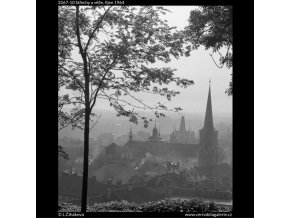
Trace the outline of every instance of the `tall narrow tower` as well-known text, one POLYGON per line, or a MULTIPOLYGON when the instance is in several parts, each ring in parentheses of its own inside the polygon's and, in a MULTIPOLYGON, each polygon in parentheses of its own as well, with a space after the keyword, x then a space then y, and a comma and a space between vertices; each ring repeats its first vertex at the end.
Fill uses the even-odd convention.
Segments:
POLYGON ((132 127, 131 125, 130 127, 129 140, 129 142, 133 141, 132 127))
POLYGON ((147 139, 150 141, 161 141, 162 140, 158 133, 158 130, 156 126, 156 118, 155 120, 155 127, 154 127, 152 132, 152 136, 151 136, 147 139))
POLYGON ((171 134, 170 135, 170 143, 177 143, 176 132, 175 126, 173 123, 173 129, 171 134))
MULTIPOLYGON (((209 89, 207 103, 205 116, 204 127, 199 131, 200 135, 200 140, 199 145, 200 143, 199 160, 199 166, 202 167, 209 167, 214 165, 218 163, 218 131, 214 128, 213 121, 212 107, 211 94, 211 88, 209 83, 209 89)), ((211 173, 209 173, 209 177, 211 173)))
POLYGON ((179 131, 182 132, 186 132, 185 119, 185 118, 183 115, 181 118, 180 127, 179 131))

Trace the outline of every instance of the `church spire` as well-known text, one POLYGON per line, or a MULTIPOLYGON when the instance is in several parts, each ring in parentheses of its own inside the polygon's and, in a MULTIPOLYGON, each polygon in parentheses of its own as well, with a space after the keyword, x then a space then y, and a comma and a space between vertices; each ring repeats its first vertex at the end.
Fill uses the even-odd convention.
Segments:
POLYGON ((185 120, 184 116, 182 116, 181 119, 180 127, 179 131, 181 132, 185 132, 186 131, 185 120))
POLYGON ((158 135, 158 131, 156 125, 156 118, 155 120, 155 127, 153 128, 152 135, 153 137, 157 137, 158 135))
POLYGON ((204 125, 204 129, 214 129, 213 122, 212 106, 211 97, 211 85, 210 87, 211 79, 209 82, 209 89, 207 103, 205 118, 204 125))
POLYGON ((132 126, 130 126, 130 132, 129 137, 129 141, 132 141, 133 139, 132 130, 132 126))

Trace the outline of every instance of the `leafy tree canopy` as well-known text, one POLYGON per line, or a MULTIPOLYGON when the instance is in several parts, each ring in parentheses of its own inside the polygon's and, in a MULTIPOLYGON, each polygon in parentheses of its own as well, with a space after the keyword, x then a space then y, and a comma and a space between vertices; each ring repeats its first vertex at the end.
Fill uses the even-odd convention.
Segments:
POLYGON ((149 66, 157 61, 170 62, 172 57, 177 58, 184 55, 188 56, 189 48, 184 48, 184 38, 181 33, 168 25, 159 15, 169 12, 162 7, 150 7, 106 6, 81 7, 61 6, 58 13, 58 33, 59 43, 58 47, 59 61, 58 67, 59 75, 59 89, 69 89, 78 94, 72 97, 68 94, 59 97, 59 105, 71 104, 75 106, 71 114, 66 114, 60 109, 63 125, 69 120, 76 127, 82 128, 84 124, 84 105, 89 102, 90 113, 98 99, 106 99, 117 112, 118 116, 128 116, 131 122, 136 123, 141 119, 147 127, 149 120, 145 117, 140 117, 134 109, 151 109, 157 117, 166 116, 159 111, 169 110, 178 111, 182 108, 170 109, 160 102, 153 106, 148 105, 133 95, 137 92, 141 92, 161 95, 170 101, 173 96, 178 95, 179 91, 171 90, 166 87, 169 83, 174 83, 178 86, 185 88, 193 83, 193 81, 175 76, 175 69, 167 67, 159 68, 149 66), (89 88, 89 95, 87 101, 85 92, 87 83, 89 88), (131 100, 136 101, 134 105, 131 100))
MULTIPOLYGON (((195 49, 202 45, 207 49, 205 50, 212 49, 213 53, 217 53, 219 56, 219 64, 216 63, 212 54, 211 56, 216 65, 221 69, 224 65, 228 68, 232 68, 232 47, 233 43, 232 30, 232 6, 201 6, 196 9, 191 11, 189 19, 189 23, 185 30, 186 40, 192 42, 192 48, 195 49), (221 48, 225 50, 225 52, 221 52, 221 48)), ((232 95, 232 81, 230 81, 229 87, 226 91, 227 95, 232 95)))

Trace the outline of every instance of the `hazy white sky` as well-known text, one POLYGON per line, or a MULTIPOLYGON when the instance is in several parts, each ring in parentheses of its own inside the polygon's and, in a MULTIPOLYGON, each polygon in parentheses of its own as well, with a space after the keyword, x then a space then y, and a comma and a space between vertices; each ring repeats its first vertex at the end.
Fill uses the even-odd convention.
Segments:
MULTIPOLYGON (((157 63, 153 66, 163 67, 172 67, 177 69, 174 75, 193 80, 195 84, 185 89, 176 89, 181 91, 181 94, 173 98, 172 101, 165 104, 170 107, 180 106, 185 112, 198 113, 205 113, 208 90, 209 79, 211 79, 212 101, 214 113, 232 113, 232 97, 226 96, 225 91, 229 86, 231 70, 225 68, 221 69, 216 67, 209 54, 212 51, 206 51, 202 48, 201 48, 192 52, 190 57, 183 57, 177 60, 173 59, 170 63, 166 64, 162 63, 157 63)), ((192 6, 167 6, 166 8, 173 12, 168 14, 163 18, 167 20, 170 26, 175 26, 179 29, 183 28, 187 25, 190 12, 194 7, 192 6)), ((136 93, 135 97, 142 98, 147 104, 154 105, 159 101, 162 102, 166 102, 166 99, 155 95, 136 93)), ((95 109, 111 109, 108 102, 99 99, 95 109)), ((169 85, 169 88, 176 88, 172 85, 169 85)), ((215 56, 217 60, 219 56, 215 56)))

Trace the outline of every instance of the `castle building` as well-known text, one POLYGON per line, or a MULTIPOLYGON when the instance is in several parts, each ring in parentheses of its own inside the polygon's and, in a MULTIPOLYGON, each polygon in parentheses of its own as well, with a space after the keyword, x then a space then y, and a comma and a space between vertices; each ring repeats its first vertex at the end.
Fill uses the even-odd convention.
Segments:
POLYGON ((206 110, 204 124, 203 128, 199 131, 200 135, 200 141, 199 143, 200 147, 198 156, 199 162, 199 167, 203 167, 207 168, 209 178, 212 173, 210 168, 217 164, 218 164, 219 159, 218 150, 218 131, 214 128, 213 121, 212 107, 211 96, 211 89, 209 85, 209 89, 208 96, 206 110))
MULTIPOLYGON (((195 143, 195 133, 189 129, 186 129, 185 118, 183 115, 181 118, 180 127, 178 131, 176 129, 174 125, 173 130, 170 136, 170 141, 168 142, 162 139, 160 135, 160 128, 158 132, 156 125, 156 119, 155 121, 155 125, 152 131, 152 135, 148 139, 147 141, 137 141, 133 140, 132 129, 130 129, 129 140, 125 146, 132 152, 133 157, 143 157, 145 154, 147 152, 157 157, 167 157, 171 154, 179 160, 190 158, 196 158, 198 167, 200 168, 206 177, 210 178, 215 177, 215 168, 219 163, 218 131, 214 128, 213 121, 213 117, 211 95, 211 88, 209 84, 209 90, 208 94, 204 124, 203 128, 199 130, 199 143, 195 143)), ((172 161, 178 161, 176 160, 172 159, 172 161)))
POLYGON ((186 131, 185 118, 183 115, 181 118, 180 127, 178 131, 176 131, 175 127, 174 127, 172 132, 170 136, 170 143, 190 144, 194 144, 195 142, 195 132, 190 130, 190 127, 188 131, 187 129, 186 131))

